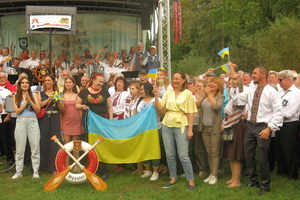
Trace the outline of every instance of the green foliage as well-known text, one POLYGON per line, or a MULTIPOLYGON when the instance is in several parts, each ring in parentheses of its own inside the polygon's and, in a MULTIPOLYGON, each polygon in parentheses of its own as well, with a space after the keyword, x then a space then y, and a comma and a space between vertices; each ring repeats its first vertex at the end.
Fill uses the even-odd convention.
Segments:
POLYGON ((299 62, 300 58, 300 23, 298 18, 292 18, 285 17, 277 19, 274 23, 272 23, 268 29, 257 34, 256 38, 259 57, 263 65, 267 66, 271 69, 279 71, 283 69, 294 69, 298 71, 300 70, 299 62))
MULTIPOLYGON (((215 62, 209 61, 204 57, 197 55, 196 55, 194 51, 189 51, 191 52, 187 55, 181 60, 180 60, 176 69, 178 70, 176 71, 182 71, 192 76, 196 76, 202 74, 206 72, 208 68, 212 68, 217 67, 222 63, 220 63, 216 65, 215 62)), ((222 65, 223 64, 227 62, 225 61, 223 61, 222 65)), ((222 70, 219 70, 221 74, 222 72, 223 74, 222 70)))
POLYGON ((246 71, 251 72, 256 65, 264 65, 272 69, 279 71, 283 69, 295 69, 300 72, 299 61, 299 48, 300 36, 299 38, 300 1, 290 0, 216 0, 212 1, 204 0, 181 0, 183 16, 183 41, 182 45, 191 49, 186 48, 181 54, 181 58, 173 58, 173 52, 182 47, 174 44, 172 48, 172 59, 174 68, 183 69, 189 73, 193 74, 205 71, 208 67, 217 66, 224 63, 216 53, 225 47, 230 47, 230 57, 232 62, 238 64, 239 68, 246 71))

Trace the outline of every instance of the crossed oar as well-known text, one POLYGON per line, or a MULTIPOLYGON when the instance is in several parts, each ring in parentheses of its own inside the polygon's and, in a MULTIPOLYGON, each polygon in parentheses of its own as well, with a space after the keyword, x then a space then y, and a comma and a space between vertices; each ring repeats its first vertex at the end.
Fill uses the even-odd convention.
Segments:
POLYGON ((50 139, 55 141, 69 156, 75 162, 66 169, 58 174, 52 178, 45 184, 44 189, 46 191, 52 191, 56 189, 61 183, 72 168, 77 164, 84 172, 90 182, 95 188, 97 190, 103 191, 107 190, 107 186, 105 182, 100 178, 96 175, 87 169, 80 162, 80 160, 84 158, 94 147, 104 140, 102 136, 93 144, 89 150, 85 152, 77 159, 68 151, 66 149, 60 142, 55 135, 50 139))

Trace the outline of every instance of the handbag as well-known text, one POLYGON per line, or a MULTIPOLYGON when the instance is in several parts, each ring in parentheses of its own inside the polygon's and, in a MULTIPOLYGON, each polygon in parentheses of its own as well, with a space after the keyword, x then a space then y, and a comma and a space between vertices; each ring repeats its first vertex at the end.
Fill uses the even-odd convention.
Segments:
POLYGON ((234 125, 233 127, 225 128, 222 133, 222 140, 225 141, 229 142, 234 140, 234 125))
POLYGON ((45 108, 41 108, 39 113, 36 114, 37 119, 40 119, 45 115, 47 107, 51 104, 48 102, 45 108))
POLYGON ((39 113, 36 114, 37 118, 37 119, 41 119, 45 114, 46 112, 46 108, 41 108, 39 113))

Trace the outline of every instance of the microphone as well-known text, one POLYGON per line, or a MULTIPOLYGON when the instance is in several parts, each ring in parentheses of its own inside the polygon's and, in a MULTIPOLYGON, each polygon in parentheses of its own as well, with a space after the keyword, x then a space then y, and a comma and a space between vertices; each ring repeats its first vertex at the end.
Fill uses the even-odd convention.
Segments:
POLYGON ((108 44, 103 48, 105 49, 110 45, 108 44))

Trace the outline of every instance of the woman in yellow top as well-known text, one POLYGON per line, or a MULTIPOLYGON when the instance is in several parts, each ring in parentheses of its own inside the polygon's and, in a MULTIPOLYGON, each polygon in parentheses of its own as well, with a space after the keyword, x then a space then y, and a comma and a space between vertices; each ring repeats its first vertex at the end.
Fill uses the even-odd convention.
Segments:
POLYGON ((163 112, 165 110, 167 111, 162 122, 162 135, 164 143, 166 153, 167 161, 171 179, 170 182, 164 185, 163 188, 168 188, 172 186, 176 183, 177 174, 176 161, 176 149, 177 151, 187 179, 189 183, 188 188, 190 191, 195 189, 192 164, 189 157, 188 152, 188 144, 193 135, 192 128, 193 130, 193 123, 194 113, 197 113, 197 109, 192 93, 186 89, 187 81, 184 73, 178 72, 173 75, 173 89, 170 89, 166 92, 161 101, 159 101, 157 89, 154 89, 155 99, 157 109, 163 112))

